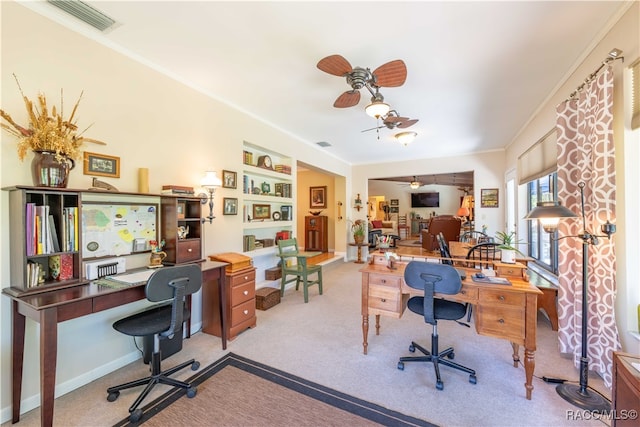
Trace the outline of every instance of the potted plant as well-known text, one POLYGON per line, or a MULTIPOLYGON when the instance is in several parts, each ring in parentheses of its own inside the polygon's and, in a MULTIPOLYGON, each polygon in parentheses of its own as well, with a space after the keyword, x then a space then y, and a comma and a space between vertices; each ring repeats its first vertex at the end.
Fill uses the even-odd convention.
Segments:
POLYGON ((70 115, 65 119, 63 115, 63 103, 61 98, 60 108, 56 109, 55 105, 50 107, 44 94, 40 93, 36 102, 32 101, 24 95, 16 76, 14 75, 26 108, 28 120, 28 126, 21 126, 6 112, 0 108, 0 115, 8 124, 0 123, 1 128, 18 139, 17 149, 19 159, 23 161, 28 151, 32 151, 34 155, 31 166, 35 186, 66 187, 69 171, 75 167, 75 160, 80 160, 81 148, 84 142, 90 142, 105 145, 103 142, 83 137, 74 119, 82 94, 73 107, 70 115))
POLYGON ((505 263, 516 263, 516 252, 524 256, 525 255, 514 246, 521 243, 516 240, 516 236, 514 231, 508 233, 499 231, 500 232, 496 232, 496 238, 498 239, 499 245, 496 247, 501 250, 501 261, 505 263))
POLYGON ((362 220, 357 220, 352 223, 351 229, 354 238, 354 242, 359 244, 364 242, 365 234, 367 229, 367 225, 366 221, 362 220))

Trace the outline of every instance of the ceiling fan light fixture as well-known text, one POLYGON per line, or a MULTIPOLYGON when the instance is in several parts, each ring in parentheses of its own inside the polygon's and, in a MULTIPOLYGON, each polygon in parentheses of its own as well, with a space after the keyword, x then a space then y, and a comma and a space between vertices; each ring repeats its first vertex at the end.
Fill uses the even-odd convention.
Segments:
POLYGON ((366 114, 377 119, 381 117, 386 115, 390 110, 390 106, 383 102, 379 101, 375 101, 365 107, 366 114))
POLYGON ((395 136, 396 140, 403 145, 406 146, 412 142, 418 134, 416 132, 408 131, 404 131, 406 132, 402 132, 395 134, 395 136))
POLYGON ((414 181, 410 183, 410 188, 416 190, 414 189, 418 189, 421 185, 421 183, 417 181, 414 181))

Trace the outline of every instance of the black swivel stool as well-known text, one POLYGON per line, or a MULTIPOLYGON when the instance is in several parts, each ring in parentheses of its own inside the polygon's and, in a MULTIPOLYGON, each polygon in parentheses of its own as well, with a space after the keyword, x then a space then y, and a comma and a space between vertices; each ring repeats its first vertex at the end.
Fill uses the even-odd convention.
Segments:
POLYGON ((120 391, 142 385, 147 385, 129 409, 131 422, 138 422, 144 413, 138 407, 156 384, 160 383, 185 389, 188 398, 195 397, 197 390, 191 384, 168 377, 191 364, 191 370, 197 370, 201 364, 193 359, 187 361, 165 371, 161 370, 160 340, 171 339, 175 333, 182 333, 182 325, 191 315, 185 304, 185 296, 195 293, 201 288, 202 274, 199 266, 191 264, 171 267, 164 267, 158 270, 151 275, 145 287, 145 293, 148 300, 152 302, 165 302, 165 303, 119 320, 113 324, 114 329, 126 335, 144 337, 153 336, 153 352, 150 363, 151 375, 147 377, 116 386, 108 388, 108 401, 113 402, 119 397, 120 391))
POLYGON ((439 353, 438 345, 437 321, 441 319, 457 321, 465 316, 467 308, 465 304, 455 302, 442 299, 434 298, 434 293, 448 294, 453 295, 460 291, 462 284, 458 271, 450 265, 430 263, 418 261, 412 261, 406 266, 404 278, 407 285, 413 288, 424 290, 424 296, 417 296, 410 298, 407 305, 410 311, 424 316, 425 322, 433 325, 431 340, 431 352, 414 342, 409 346, 409 351, 414 352, 417 348, 425 356, 411 357, 401 357, 396 368, 404 370, 404 362, 433 362, 437 380, 436 385, 437 390, 443 390, 444 386, 440 375, 439 364, 445 365, 460 370, 469 374, 469 382, 473 384, 477 382, 475 371, 452 361, 454 357, 454 348, 450 347, 439 353))

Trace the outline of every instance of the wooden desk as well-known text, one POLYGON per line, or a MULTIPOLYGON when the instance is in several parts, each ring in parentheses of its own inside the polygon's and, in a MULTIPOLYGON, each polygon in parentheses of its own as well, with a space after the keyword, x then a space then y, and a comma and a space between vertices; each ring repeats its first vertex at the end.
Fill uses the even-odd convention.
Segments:
MULTIPOLYGON (((466 258, 467 255, 470 248, 474 246, 474 245, 468 242, 450 241, 448 244, 450 253, 453 258, 466 258)), ((516 255, 516 261, 522 263, 526 266, 528 262, 533 260, 533 258, 520 255, 516 255)))
MULTIPOLYGON (((474 323, 478 334, 507 339, 512 343, 514 368, 518 366, 519 358, 519 346, 524 345, 524 357, 526 398, 530 401, 533 388, 532 381, 535 364, 534 356, 536 348, 537 295, 541 293, 536 287, 525 281, 510 277, 511 286, 474 283, 470 278, 473 271, 471 268, 459 294, 446 296, 447 299, 474 305, 474 323)), ((360 270, 362 274, 362 314, 363 352, 367 355, 368 343, 369 315, 373 313, 376 317, 376 336, 380 331, 380 315, 398 318, 402 317, 410 293, 416 293, 415 289, 410 288, 404 281, 404 272, 407 262, 396 263, 397 270, 387 269, 384 255, 373 254, 373 263, 360 270)))
MULTIPOLYGON (((23 368, 26 318, 28 317, 40 324, 40 372, 41 426, 52 426, 54 410, 58 323, 81 317, 140 300, 145 299, 144 283, 120 289, 114 289, 90 283, 80 285, 21 297, 10 288, 4 288, 2 293, 12 298, 12 423, 17 423, 20 419, 21 392, 23 368)), ((226 300, 224 281, 226 263, 206 261, 202 265, 203 277, 208 281, 217 279, 220 283, 220 301, 226 300)), ((226 318, 224 303, 220 307, 222 320, 226 318)), ((226 349, 226 332, 222 337, 222 348, 226 349)))

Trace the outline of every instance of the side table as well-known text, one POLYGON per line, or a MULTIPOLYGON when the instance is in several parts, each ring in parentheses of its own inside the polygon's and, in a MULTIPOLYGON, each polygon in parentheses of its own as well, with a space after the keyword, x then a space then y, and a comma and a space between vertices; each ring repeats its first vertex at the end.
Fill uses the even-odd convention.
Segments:
POLYGON ((367 246, 368 248, 368 243, 362 242, 364 243, 349 243, 350 247, 351 246, 357 247, 357 260, 353 263, 359 264, 363 264, 366 262, 362 260, 362 247, 367 246))

